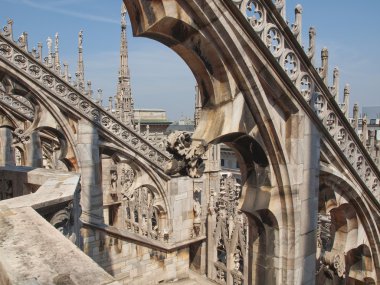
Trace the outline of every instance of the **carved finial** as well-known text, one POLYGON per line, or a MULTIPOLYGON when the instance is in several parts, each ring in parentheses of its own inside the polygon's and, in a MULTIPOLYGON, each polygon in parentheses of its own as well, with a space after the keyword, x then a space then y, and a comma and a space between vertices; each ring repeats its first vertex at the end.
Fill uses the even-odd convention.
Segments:
POLYGON ((362 119, 362 142, 365 146, 366 144, 366 143, 368 139, 368 129, 367 120, 367 116, 365 113, 362 119))
POLYGON ((38 59, 42 62, 43 57, 42 54, 42 48, 43 46, 41 42, 39 42, 38 45, 38 59))
POLYGON ((310 27, 309 30, 309 43, 308 54, 307 52, 308 57, 313 65, 315 64, 315 45, 316 31, 314 27, 310 27))
POLYGON ((83 47, 83 30, 80 30, 78 34, 78 45, 79 49, 82 49, 83 47))
POLYGON ((328 49, 325 47, 324 47, 321 52, 321 65, 322 65, 320 69, 319 70, 320 75, 327 87, 328 83, 328 49))
POLYGON ((109 104, 108 108, 110 112, 112 112, 113 106, 113 97, 111 97, 113 96, 109 97, 109 104))
POLYGON ((375 135, 376 131, 374 130, 369 130, 369 139, 368 143, 369 147, 369 152, 370 154, 374 151, 375 147, 375 135))
POLYGON ((37 50, 36 47, 33 47, 32 50, 32 55, 34 58, 38 58, 37 50))
POLYGON ((18 41, 19 47, 27 51, 28 51, 28 34, 25 32, 23 32, 18 39, 18 41))
POLYGON ((331 93, 336 101, 338 102, 339 96, 339 70, 336 66, 333 71, 333 86, 329 88, 331 93))
POLYGON ((278 11, 285 20, 286 20, 286 0, 275 0, 274 3, 278 11))
POLYGON ((48 65, 50 66, 52 63, 52 40, 49 36, 46 41, 47 41, 48 53, 48 65))
POLYGON ((299 3, 295 8, 295 22, 296 23, 292 24, 292 31, 298 42, 302 45, 302 7, 299 3))
POLYGON ((195 129, 199 123, 201 111, 202 110, 202 106, 200 90, 198 86, 197 84, 195 87, 195 104, 194 119, 195 129))
POLYGON ((124 15, 126 15, 127 11, 126 7, 124 3, 122 3, 121 8, 121 13, 122 17, 124 15))
POLYGON ((355 103, 353 109, 353 125, 352 125, 355 130, 359 129, 358 128, 359 111, 359 107, 357 103, 355 103))
POLYGON ((61 67, 60 65, 59 50, 59 36, 57 32, 55 35, 55 58, 54 56, 55 60, 54 65, 56 70, 59 71, 61 67))
POLYGON ((83 30, 80 30, 78 34, 78 69, 76 73, 77 81, 78 88, 83 92, 85 87, 84 68, 83 55, 83 30))
POLYGON ((349 104, 350 87, 349 84, 346 84, 344 88, 344 95, 342 107, 342 111, 346 117, 348 116, 349 104))
POLYGON ((64 67, 64 77, 66 81, 69 81, 69 77, 68 64, 69 63, 65 62, 63 63, 64 67))
POLYGON ((103 90, 102 89, 98 89, 97 92, 98 92, 97 97, 96 103, 99 103, 97 104, 102 105, 102 101, 103 93, 102 95, 103 90))
POLYGON ((7 22, 7 24, 3 29, 4 34, 3 32, 4 37, 11 38, 9 39, 13 40, 13 21, 12 19, 8 19, 7 22))
POLYGON ((93 92, 92 89, 92 83, 91 81, 87 81, 87 94, 91 99, 92 97, 93 92))

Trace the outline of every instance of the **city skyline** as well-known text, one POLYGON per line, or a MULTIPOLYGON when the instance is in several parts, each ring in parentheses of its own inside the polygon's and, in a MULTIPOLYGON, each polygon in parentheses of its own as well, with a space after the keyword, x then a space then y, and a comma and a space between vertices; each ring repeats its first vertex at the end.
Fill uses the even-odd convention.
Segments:
MULTIPOLYGON (((84 29, 84 50, 85 78, 92 81, 95 97, 97 89, 103 89, 103 105, 108 105, 108 97, 114 96, 116 92, 119 63, 120 33, 120 1, 110 1, 106 4, 100 0, 37 1, 33 0, 0 0, 3 8, 0 12, 0 22, 4 26, 8 17, 14 19, 14 36, 15 40, 25 30, 29 35, 29 50, 39 42, 44 43, 44 57, 47 53, 46 39, 58 32, 60 39, 60 59, 69 63, 73 78, 77 67, 77 37, 79 30, 84 29)), ((375 37, 376 25, 375 11, 380 7, 380 3, 371 3, 361 9, 361 13, 366 13, 368 17, 360 17, 360 24, 352 20, 358 17, 357 10, 348 3, 344 6, 323 0, 316 4, 309 1, 301 2, 303 9, 303 45, 308 48, 308 27, 315 26, 317 33, 317 45, 316 66, 320 65, 320 49, 325 46, 329 48, 329 81, 332 85, 332 70, 336 65, 340 69, 340 100, 342 100, 342 94, 345 83, 349 83, 351 91, 350 110, 355 102, 361 106, 380 105, 377 92, 377 81, 380 77, 380 73, 377 69, 379 62, 375 48, 379 40, 375 37)), ((128 21, 128 32, 129 62, 131 77, 132 92, 136 108, 166 109, 170 120, 177 120, 182 116, 193 117, 195 79, 186 64, 173 51, 159 43, 149 39, 132 37, 131 28, 128 21)), ((294 17, 294 7, 299 1, 287 0, 287 19, 292 24, 294 17)))

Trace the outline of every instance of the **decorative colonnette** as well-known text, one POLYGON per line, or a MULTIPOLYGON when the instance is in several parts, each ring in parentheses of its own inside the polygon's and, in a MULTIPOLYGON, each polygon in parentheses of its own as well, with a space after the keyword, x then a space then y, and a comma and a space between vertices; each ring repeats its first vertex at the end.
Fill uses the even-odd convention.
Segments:
MULTIPOLYGON (((325 91, 318 87, 319 81, 310 74, 303 61, 291 47, 293 47, 283 29, 277 25, 276 15, 269 11, 263 0, 232 0, 241 11, 255 31, 260 37, 297 88, 303 97, 316 114, 340 148, 343 153, 366 185, 377 198, 379 190, 379 178, 373 169, 371 163, 363 152, 363 148, 358 145, 362 142, 353 135, 353 131, 350 131, 351 126, 343 119, 344 115, 342 111, 331 104, 329 98, 331 97, 336 98, 338 90, 337 81, 338 70, 334 69, 334 87, 327 87, 330 92, 326 94, 325 91)), ((301 30, 302 18, 301 20, 302 7, 298 4, 295 10, 295 23, 290 28, 297 40, 301 45, 301 30)), ((327 49, 322 49, 322 67, 316 69, 325 85, 327 85, 327 49)), ((309 47, 306 55, 312 63, 315 55, 315 29, 310 27, 309 34, 309 47)), ((281 16, 285 19, 285 0, 272 0, 281 16)), ((344 112, 347 113, 347 107, 343 103, 344 112)), ((349 92, 348 86, 345 86, 345 93, 349 92)))
POLYGON ((150 161, 163 169, 166 163, 169 159, 163 151, 156 148, 142 137, 138 135, 120 122, 102 108, 93 102, 70 84, 64 77, 51 67, 42 66, 42 63, 37 60, 42 57, 34 52, 30 55, 25 44, 25 40, 13 41, 11 33, 7 32, 9 25, 4 28, 4 32, 0 36, 0 59, 4 60, 16 67, 23 73, 27 75, 39 84, 45 87, 50 93, 60 100, 68 104, 91 121, 102 127, 112 135, 120 139, 130 147, 145 157, 150 161))

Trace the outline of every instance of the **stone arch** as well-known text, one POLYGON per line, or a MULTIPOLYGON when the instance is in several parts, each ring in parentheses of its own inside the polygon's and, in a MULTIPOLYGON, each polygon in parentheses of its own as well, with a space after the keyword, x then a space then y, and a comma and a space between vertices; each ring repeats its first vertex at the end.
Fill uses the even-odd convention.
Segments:
MULTIPOLYGON (((253 34, 248 33, 238 20, 225 14, 228 5, 222 1, 203 2, 195 1, 154 1, 135 0, 124 1, 130 17, 134 35, 147 37, 158 41, 168 46, 180 55, 190 67, 203 93, 203 98, 215 98, 213 102, 221 102, 217 104, 206 104, 202 107, 199 124, 192 138, 203 140, 208 143, 221 136, 236 132, 246 132, 253 128, 252 120, 257 126, 258 132, 265 143, 271 170, 274 174, 273 184, 278 194, 281 206, 278 214, 284 238, 294 241, 294 210, 290 179, 286 163, 286 152, 279 133, 272 120, 271 110, 274 106, 269 101, 257 73, 259 69, 263 67, 254 45, 255 39, 253 34), (222 76, 214 77, 209 73, 205 74, 205 69, 208 64, 215 68, 220 69, 217 74, 227 74, 222 76), (199 46, 190 40, 197 36, 208 41, 199 46), (200 79, 204 76, 211 81, 212 87, 204 88, 205 83, 200 79), (234 117, 235 110, 241 111, 241 116, 234 117), (213 51, 212 57, 205 58, 209 51, 213 51), (193 56, 197 56, 197 60, 188 61, 193 56), (173 33, 174 27, 178 28, 177 33, 173 33), (206 96, 205 91, 213 93, 206 96), (219 80, 228 80, 223 83, 219 80), (211 127, 210 121, 214 122, 211 127)), ((293 270, 286 271, 294 266, 293 260, 296 253, 285 246, 280 248, 284 259, 283 263, 282 280, 290 283, 294 281, 293 270)), ((290 113, 295 112, 294 105, 290 104, 281 119, 288 118, 290 113)), ((269 92, 283 91, 268 88, 269 92)))
POLYGON ((123 210, 122 214, 123 220, 123 226, 128 230, 154 240, 165 239, 165 234, 169 234, 171 228, 170 221, 168 218, 168 209, 164 203, 162 196, 153 185, 145 184, 131 190, 123 200, 122 204, 123 210))
MULTIPOLYGON (((136 167, 138 171, 146 173, 149 177, 150 182, 155 185, 160 193, 166 198, 165 191, 165 183, 171 178, 158 169, 153 169, 152 166, 148 165, 145 160, 137 155, 133 151, 126 148, 121 147, 115 144, 110 144, 107 143, 99 145, 103 154, 109 155, 116 164, 119 161, 124 160, 129 163, 131 163, 136 167)), ((168 201, 165 201, 166 205, 168 205, 168 201)))
POLYGON ((166 183, 169 178, 165 174, 158 172, 146 163, 146 159, 140 158, 131 150, 117 146, 116 144, 105 143, 100 145, 102 156, 102 177, 103 183, 102 187, 104 207, 109 207, 109 214, 105 213, 106 218, 113 213, 111 211, 117 212, 118 218, 123 219, 113 226, 120 227, 125 227, 124 221, 125 213, 124 205, 135 193, 139 189, 149 189, 155 197, 154 204, 155 211, 157 212, 157 219, 160 223, 160 229, 166 228, 168 231, 172 231, 171 218, 171 214, 169 210, 169 202, 165 191, 166 183), (114 182, 115 186, 114 193, 109 192, 112 186, 112 182, 107 182, 110 181, 111 172, 115 172, 117 177, 114 182), (112 206, 114 202, 121 206, 116 205, 112 206), (113 197, 108 197, 110 195, 113 197))
POLYGON ((149 27, 149 31, 145 32, 143 36, 159 41, 173 50, 183 59, 192 71, 198 83, 202 100, 202 106, 213 106, 232 99, 226 67, 220 54, 221 50, 211 41, 204 34, 200 33, 200 28, 195 22, 191 21, 185 13, 181 14, 181 10, 185 7, 179 7, 178 11, 168 11, 162 1, 157 1, 154 5, 154 14, 150 3, 140 2, 133 3, 126 1, 125 3, 128 9, 134 33, 139 34, 149 27), (159 20, 154 16, 159 15, 159 20), (217 92, 222 96, 216 96, 217 92))
POLYGON ((239 202, 239 207, 243 212, 252 214, 256 213, 256 205, 260 204, 261 209, 265 209, 269 207, 270 193, 271 184, 269 164, 266 151, 259 142, 260 137, 253 137, 245 133, 235 132, 219 137, 210 143, 224 143, 233 149, 238 160, 242 177, 242 193, 239 202), (261 200, 258 204, 257 200, 261 200))
POLYGON ((250 231, 252 231, 250 243, 250 248, 249 253, 253 255, 250 260, 249 269, 249 280, 248 284, 278 284, 279 268, 279 249, 280 244, 279 237, 279 228, 277 220, 273 213, 268 210, 259 210, 253 215, 248 215, 250 222, 250 231))
POLYGON ((63 112, 57 107, 56 103, 49 100, 48 91, 40 87, 27 77, 20 74, 15 70, 7 68, 4 63, 0 62, 0 72, 6 70, 6 74, 2 80, 6 80, 7 90, 25 98, 34 106, 34 116, 33 121, 29 127, 25 131, 26 134, 40 127, 50 127, 51 129, 55 129, 55 125, 48 124, 49 120, 55 122, 58 127, 59 125, 59 130, 66 139, 67 144, 72 148, 74 158, 66 159, 62 158, 62 162, 70 169, 78 170, 81 163, 78 158, 80 157, 75 143, 73 131, 67 121, 67 118, 63 112))
POLYGON ((366 284, 371 284, 371 279, 374 285, 374 270, 372 261, 372 257, 370 249, 367 245, 363 244, 357 247, 352 249, 348 251, 346 255, 346 259, 348 267, 347 269, 348 273, 347 273, 349 280, 355 281, 356 280, 360 281, 366 284))
POLYGON ((49 126, 40 126, 33 130, 40 133, 41 143, 43 144, 44 140, 48 142, 46 143, 55 144, 51 146, 52 148, 51 152, 55 152, 54 147, 58 150, 55 158, 64 164, 65 168, 66 166, 68 171, 69 170, 73 169, 73 166, 67 158, 66 160, 66 155, 68 151, 68 144, 67 140, 65 136, 61 131, 56 129, 49 126))
POLYGON ((17 146, 13 149, 15 150, 14 153, 15 158, 14 158, 16 167, 17 166, 25 166, 25 150, 19 146, 17 146))
POLYGON ((11 129, 12 131, 16 129, 17 128, 19 124, 18 121, 14 115, 6 110, 1 106, 0 107, 0 126, 3 127, 7 127, 11 129))
MULTIPOLYGON (((375 227, 376 224, 370 211, 372 205, 368 205, 356 191, 360 187, 356 187, 353 183, 348 181, 344 176, 332 168, 322 164, 320 178, 320 196, 319 203, 324 202, 326 206, 320 208, 319 215, 331 215, 331 242, 330 246, 326 249, 329 253, 327 259, 333 260, 337 254, 340 256, 340 263, 344 268, 344 275, 339 278, 331 271, 329 284, 342 284, 342 282, 353 282, 353 284, 372 284, 364 282, 371 282, 375 280, 379 280, 378 264, 378 236, 375 227), (322 211, 328 209, 328 211, 322 211)), ((329 221, 321 222, 319 218, 319 235, 321 235, 321 230, 324 225, 328 225, 329 221)), ((318 284, 325 282, 322 277, 320 270, 317 278, 318 284)), ((327 244, 324 240, 322 246, 327 244)))

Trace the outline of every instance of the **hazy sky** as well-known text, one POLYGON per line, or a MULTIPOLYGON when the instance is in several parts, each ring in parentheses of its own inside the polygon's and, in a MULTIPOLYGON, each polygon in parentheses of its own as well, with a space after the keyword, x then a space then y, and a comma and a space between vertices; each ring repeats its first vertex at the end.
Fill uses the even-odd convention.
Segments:
MULTIPOLYGON (((14 19, 14 38, 18 37, 25 30, 29 35, 29 48, 35 47, 39 41, 44 43, 44 56, 46 56, 46 38, 58 32, 60 37, 60 58, 70 64, 70 73, 74 76, 76 70, 77 50, 77 36, 80 29, 84 29, 84 42, 85 74, 86 80, 92 80, 93 89, 103 88, 103 100, 106 105, 109 97, 115 94, 119 61, 120 31, 120 1, 116 0, 0 0, 0 23, 4 26, 8 17, 14 19)), ((380 105, 379 84, 380 80, 379 34, 380 18, 377 13, 380 9, 380 0, 357 1, 351 0, 298 0, 287 0, 287 14, 289 22, 293 22, 295 4, 300 3, 303 7, 303 44, 308 47, 308 27, 313 26, 317 29, 318 66, 320 49, 325 46, 329 48, 330 82, 333 67, 339 66, 341 76, 341 93, 346 82, 351 84, 351 106, 357 101, 361 106, 370 105, 380 105)), ((167 110, 169 119, 175 120, 182 116, 193 117, 195 79, 189 69, 177 55, 165 46, 148 39, 132 37, 130 27, 128 27, 129 56, 132 90, 136 108, 158 108, 167 110)))

